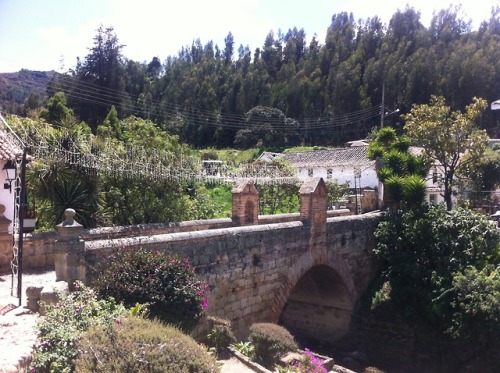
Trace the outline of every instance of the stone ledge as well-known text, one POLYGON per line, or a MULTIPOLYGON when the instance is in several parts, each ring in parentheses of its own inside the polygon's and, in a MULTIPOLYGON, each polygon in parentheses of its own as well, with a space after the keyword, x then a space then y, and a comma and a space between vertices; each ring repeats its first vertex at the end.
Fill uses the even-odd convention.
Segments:
POLYGON ((273 372, 250 360, 249 358, 242 354, 232 347, 229 347, 229 349, 230 353, 243 363, 256 372, 261 373, 273 373, 273 372))
POLYGON ((30 286, 26 289, 27 301, 27 306, 30 311, 35 312, 39 312, 40 315, 45 315, 45 304, 55 304, 59 299, 58 294, 69 294, 69 287, 67 282, 63 281, 59 281, 54 284, 49 286, 30 286))
MULTIPOLYGON (((243 363, 256 372, 261 373, 272 373, 274 372, 269 370, 257 363, 251 360, 246 356, 242 354, 233 347, 230 346, 229 349, 230 354, 234 356, 243 363)), ((356 372, 335 364, 333 359, 329 357, 316 354, 315 355, 324 360, 324 365, 328 372, 343 373, 356 373, 356 372)), ((299 350, 297 354, 303 353, 304 352, 299 350)))

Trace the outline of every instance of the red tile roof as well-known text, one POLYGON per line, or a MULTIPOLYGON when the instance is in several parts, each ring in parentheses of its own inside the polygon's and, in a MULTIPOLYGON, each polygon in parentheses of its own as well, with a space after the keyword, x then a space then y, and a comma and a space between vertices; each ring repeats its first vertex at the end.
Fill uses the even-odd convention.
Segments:
POLYGON ((4 131, 0 130, 0 160, 14 160, 16 159, 16 155, 22 154, 22 150, 11 141, 4 131))

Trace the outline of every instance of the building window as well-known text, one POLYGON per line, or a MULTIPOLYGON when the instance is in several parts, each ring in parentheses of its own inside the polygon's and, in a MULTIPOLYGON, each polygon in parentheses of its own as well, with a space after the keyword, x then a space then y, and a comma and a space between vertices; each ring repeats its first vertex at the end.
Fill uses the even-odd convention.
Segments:
POLYGON ((437 183, 438 179, 438 174, 436 169, 434 169, 433 176, 432 181, 433 179, 433 183, 437 183))
POLYGON ((327 179, 332 179, 332 169, 327 169, 327 179))
POLYGON ((313 175, 314 173, 312 168, 309 168, 308 171, 308 177, 313 177, 313 175))
POLYGON ((437 195, 435 194, 430 194, 429 197, 430 204, 435 205, 437 205, 437 195))

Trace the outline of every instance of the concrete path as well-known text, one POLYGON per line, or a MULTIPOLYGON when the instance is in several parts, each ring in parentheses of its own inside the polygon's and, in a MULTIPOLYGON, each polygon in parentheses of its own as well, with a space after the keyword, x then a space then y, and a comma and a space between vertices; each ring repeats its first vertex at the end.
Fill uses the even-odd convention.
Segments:
POLYGON ((31 352, 36 340, 37 333, 35 328, 39 315, 28 310, 26 306, 26 288, 29 286, 45 286, 55 283, 55 271, 31 271, 23 275, 23 280, 21 306, 19 306, 19 298, 11 296, 11 289, 12 279, 11 274, 0 274, 0 308, 11 304, 15 307, 3 315, 0 315, 0 373, 4 373, 25 372, 31 360, 31 352))

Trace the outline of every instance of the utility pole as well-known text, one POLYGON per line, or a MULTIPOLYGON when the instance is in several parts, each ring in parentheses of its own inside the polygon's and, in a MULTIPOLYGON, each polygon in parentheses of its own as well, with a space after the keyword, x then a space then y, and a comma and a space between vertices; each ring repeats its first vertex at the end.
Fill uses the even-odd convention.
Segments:
POLYGON ((381 119, 380 128, 381 130, 384 126, 385 105, 385 80, 382 85, 382 91, 381 110, 381 119))

